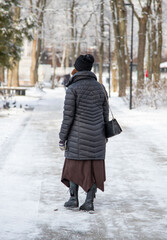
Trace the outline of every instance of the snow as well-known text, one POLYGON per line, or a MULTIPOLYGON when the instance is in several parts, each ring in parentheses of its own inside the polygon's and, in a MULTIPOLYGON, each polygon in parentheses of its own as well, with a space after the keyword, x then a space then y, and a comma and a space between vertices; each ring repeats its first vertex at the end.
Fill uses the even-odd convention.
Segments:
MULTIPOLYGON (((167 198, 166 194, 167 178, 167 152, 166 148, 167 130, 167 109, 158 109, 144 108, 129 110, 127 104, 115 94, 111 93, 110 104, 114 114, 123 129, 121 134, 108 140, 106 155, 106 173, 105 192, 97 191, 94 215, 84 212, 67 210, 62 206, 69 197, 68 189, 60 182, 64 158, 58 146, 58 135, 62 118, 62 114, 65 92, 63 86, 53 90, 45 88, 43 92, 32 89, 25 97, 21 96, 15 97, 18 106, 9 110, 0 110, 0 145, 1 149, 0 164, 0 239, 7 240, 56 240, 69 239, 74 240, 78 239, 85 240, 101 239, 128 240, 163 240, 167 239, 167 198), (35 107, 33 111, 25 111, 23 107, 27 104, 35 107), (23 109, 18 108, 22 103, 23 109)), ((85 192, 79 188, 79 200, 81 205, 85 198, 85 192)))
POLYGON ((160 68, 167 68, 167 62, 164 62, 160 64, 160 68))

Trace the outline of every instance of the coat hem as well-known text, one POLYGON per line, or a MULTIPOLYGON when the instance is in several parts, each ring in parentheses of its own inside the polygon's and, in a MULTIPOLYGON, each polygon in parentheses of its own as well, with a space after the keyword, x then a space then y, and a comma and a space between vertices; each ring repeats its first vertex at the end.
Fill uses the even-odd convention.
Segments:
POLYGON ((66 156, 67 159, 72 160, 79 160, 77 161, 82 160, 86 160, 84 161, 89 160, 105 160, 105 158, 88 158, 90 157, 84 158, 71 158, 66 156))

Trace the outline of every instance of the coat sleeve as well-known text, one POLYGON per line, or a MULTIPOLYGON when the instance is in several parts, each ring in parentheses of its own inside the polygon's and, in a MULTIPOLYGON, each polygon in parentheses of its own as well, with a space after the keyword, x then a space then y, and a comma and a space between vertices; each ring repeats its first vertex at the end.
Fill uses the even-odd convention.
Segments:
POLYGON ((64 105, 63 119, 59 135, 59 137, 62 141, 66 141, 68 138, 69 133, 74 119, 75 113, 75 106, 76 108, 75 101, 75 96, 72 90, 73 89, 69 89, 71 88, 67 89, 64 105))
POLYGON ((109 121, 109 108, 107 100, 108 100, 108 96, 107 91, 106 92, 104 85, 103 87, 105 92, 104 96, 105 95, 104 97, 103 110, 104 121, 105 123, 109 121))

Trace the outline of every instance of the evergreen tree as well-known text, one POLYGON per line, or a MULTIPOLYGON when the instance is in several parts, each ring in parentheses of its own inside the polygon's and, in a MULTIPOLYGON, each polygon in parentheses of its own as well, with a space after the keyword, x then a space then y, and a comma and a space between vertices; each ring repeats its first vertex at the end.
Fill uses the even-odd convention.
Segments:
POLYGON ((30 39, 32 38, 30 30, 34 25, 33 26, 33 21, 28 18, 19 18, 15 17, 16 9, 16 8, 20 8, 20 0, 1 0, 0 3, 0 67, 4 67, 11 68, 15 62, 19 60, 20 59, 21 51, 21 47, 23 42, 23 38, 26 36, 30 39))

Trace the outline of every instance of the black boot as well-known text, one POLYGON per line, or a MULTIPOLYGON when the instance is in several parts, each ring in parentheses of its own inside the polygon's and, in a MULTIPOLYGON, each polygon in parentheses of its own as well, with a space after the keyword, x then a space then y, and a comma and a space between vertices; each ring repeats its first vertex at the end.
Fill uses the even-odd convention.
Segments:
POLYGON ((65 201, 64 207, 75 208, 77 208, 79 206, 78 195, 78 190, 79 186, 71 181, 70 182, 70 196, 71 196, 69 200, 66 202, 65 201))
POLYGON ((94 211, 94 207, 93 203, 95 196, 95 194, 97 190, 96 184, 93 184, 92 186, 87 193, 87 196, 84 204, 80 206, 79 210, 90 211, 94 211))

